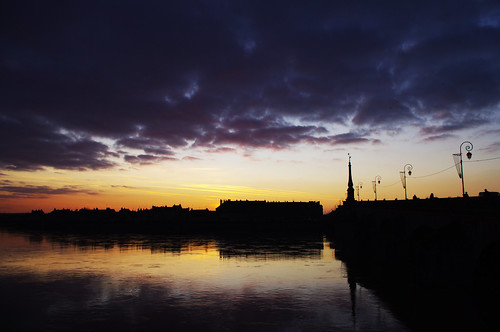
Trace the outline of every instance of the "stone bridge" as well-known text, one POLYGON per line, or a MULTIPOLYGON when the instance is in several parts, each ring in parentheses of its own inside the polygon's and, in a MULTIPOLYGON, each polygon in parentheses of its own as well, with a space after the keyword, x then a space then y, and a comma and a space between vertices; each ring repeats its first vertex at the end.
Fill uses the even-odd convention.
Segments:
POLYGON ((492 326, 499 328, 497 318, 500 293, 500 197, 471 197, 466 198, 432 199, 396 201, 381 201, 353 202, 345 204, 328 216, 333 232, 336 254, 346 265, 349 277, 359 283, 389 295, 389 300, 416 330, 428 330, 428 326, 422 325, 422 317, 433 317, 444 324, 438 328, 445 330, 487 330, 492 326))
POLYGON ((436 286, 457 287, 473 283, 479 285, 491 282, 498 283, 500 262, 500 197, 480 197, 435 199, 422 199, 398 201, 361 201, 343 205, 331 214, 336 249, 340 258, 368 274, 374 279, 403 276, 408 277, 420 284, 432 287, 436 286))

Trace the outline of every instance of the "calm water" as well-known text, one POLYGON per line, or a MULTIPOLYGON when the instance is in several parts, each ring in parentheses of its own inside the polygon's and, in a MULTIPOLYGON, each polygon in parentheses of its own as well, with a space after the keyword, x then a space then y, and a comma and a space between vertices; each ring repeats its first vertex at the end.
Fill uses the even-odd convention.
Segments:
POLYGON ((0 310, 3 326, 11 330, 109 330, 232 331, 406 331, 405 327, 371 291, 353 283, 349 284, 345 268, 341 262, 335 259, 335 253, 327 239, 320 236, 302 236, 277 238, 235 237, 216 238, 193 236, 125 236, 43 235, 0 232, 0 310))

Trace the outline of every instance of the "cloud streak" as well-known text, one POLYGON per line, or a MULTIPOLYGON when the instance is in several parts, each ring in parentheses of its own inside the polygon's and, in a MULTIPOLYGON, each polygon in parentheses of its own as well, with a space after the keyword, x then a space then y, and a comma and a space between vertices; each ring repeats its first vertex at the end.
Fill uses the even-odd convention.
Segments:
POLYGON ((86 194, 87 195, 99 195, 97 192, 79 188, 78 186, 67 186, 58 188, 54 188, 49 186, 19 185, 9 185, 5 184, 0 185, 0 192, 7 193, 2 196, 9 198, 47 198, 54 195, 86 194))

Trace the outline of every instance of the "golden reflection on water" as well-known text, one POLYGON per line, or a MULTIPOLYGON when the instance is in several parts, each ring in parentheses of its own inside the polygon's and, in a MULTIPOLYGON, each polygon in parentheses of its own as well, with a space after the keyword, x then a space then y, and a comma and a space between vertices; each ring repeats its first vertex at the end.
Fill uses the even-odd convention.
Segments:
POLYGON ((388 310, 382 309, 379 301, 372 293, 361 287, 350 287, 344 265, 335 258, 334 251, 326 239, 238 239, 218 239, 179 237, 159 237, 131 236, 126 238, 15 234, 0 231, 0 286, 5 292, 2 296, 10 323, 18 330, 35 330, 41 326, 45 330, 78 326, 80 330, 103 330, 103 320, 117 329, 138 330, 159 329, 169 325, 172 330, 266 330, 270 331, 283 330, 363 330, 369 329, 373 331, 405 330, 388 310))
POLYGON ((81 246, 55 243, 43 238, 31 242, 26 236, 0 233, 0 271, 3 275, 32 274, 47 280, 89 275, 99 275, 107 277, 112 281, 120 281, 132 279, 148 283, 162 284, 167 283, 171 286, 182 288, 218 288, 233 291, 254 286, 259 283, 259 290, 294 287, 298 284, 313 283, 318 287, 323 283, 330 284, 335 281, 345 284, 345 280, 339 273, 342 263, 336 259, 328 241, 323 240, 323 250, 318 250, 317 255, 291 255, 285 256, 277 254, 245 255, 227 257, 221 254, 219 243, 215 241, 207 241, 203 243, 187 243, 174 250, 158 250, 140 243, 108 246, 81 246), (262 275, 267 276, 262 284, 262 275))

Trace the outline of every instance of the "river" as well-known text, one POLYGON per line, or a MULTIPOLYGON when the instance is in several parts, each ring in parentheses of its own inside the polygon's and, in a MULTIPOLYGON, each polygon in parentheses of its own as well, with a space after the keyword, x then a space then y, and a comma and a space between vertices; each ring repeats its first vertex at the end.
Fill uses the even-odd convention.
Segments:
POLYGON ((323 235, 239 235, 235 236, 124 234, 111 235, 21 232, 0 231, 0 309, 3 326, 10 330, 50 330, 93 331, 108 330, 233 331, 408 331, 404 324, 374 293, 349 279, 344 263, 336 259, 332 243, 323 235))

